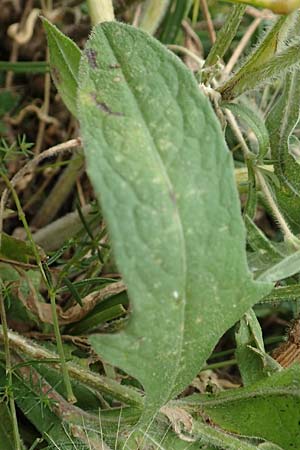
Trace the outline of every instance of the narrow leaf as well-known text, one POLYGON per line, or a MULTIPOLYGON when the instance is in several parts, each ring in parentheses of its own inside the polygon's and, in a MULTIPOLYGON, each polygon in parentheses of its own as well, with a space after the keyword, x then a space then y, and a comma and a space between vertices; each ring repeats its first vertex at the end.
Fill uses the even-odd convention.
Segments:
POLYGON ((48 43, 50 54, 50 67, 53 80, 58 91, 67 107, 76 118, 77 115, 77 109, 76 104, 78 81, 78 74, 81 52, 75 43, 61 32, 45 18, 43 18, 43 24, 47 34, 48 43))
POLYGON ((278 54, 268 60, 263 64, 256 67, 252 68, 247 72, 238 77, 238 76, 232 78, 217 90, 221 93, 223 100, 231 100, 246 92, 254 89, 283 75, 300 64, 299 52, 300 48, 300 43, 293 44, 278 54))
POLYGON ((109 225, 116 261, 123 275, 132 304, 132 312, 128 325, 122 332, 112 335, 95 335, 89 339, 97 352, 110 364, 118 366, 140 380, 148 396, 143 419, 149 419, 159 408, 188 385, 204 364, 221 335, 270 289, 270 285, 255 283, 247 267, 245 249, 245 232, 241 218, 239 201, 236 190, 231 156, 226 147, 219 123, 206 97, 201 93, 193 76, 180 60, 144 32, 122 24, 106 23, 95 28, 81 61, 79 97, 79 114, 87 161, 87 169, 109 225), (93 65, 85 54, 91 51, 98 55, 93 65))
POLYGON ((253 309, 250 309, 240 321, 239 328, 236 334, 236 338, 237 348, 235 353, 244 385, 248 385, 256 382, 269 376, 271 371, 272 372, 279 369, 280 367, 270 356, 265 353, 262 331, 253 309))
MULTIPOLYGON (((218 62, 224 56, 231 44, 233 39, 236 35, 238 28, 243 17, 246 9, 246 5, 234 5, 226 21, 219 32, 218 32, 216 41, 212 47, 206 59, 204 67, 206 68, 212 66, 218 62)), ((208 77, 204 72, 203 78, 205 82, 208 77)))
POLYGON ((300 272, 300 251, 298 251, 293 254, 285 258, 275 265, 261 274, 258 278, 259 280, 267 282, 276 282, 283 279, 290 277, 300 272))
POLYGON ((237 84, 241 83, 244 77, 250 72, 262 66, 279 51, 282 49, 282 44, 291 26, 291 19, 283 16, 277 20, 265 35, 257 47, 255 48, 246 61, 233 77, 220 88, 226 90, 226 86, 233 87, 237 84))
POLYGON ((294 284, 296 285, 291 285, 279 287, 272 290, 267 296, 262 299, 260 303, 279 303, 285 301, 298 301, 300 297, 300 285, 298 284, 294 284))

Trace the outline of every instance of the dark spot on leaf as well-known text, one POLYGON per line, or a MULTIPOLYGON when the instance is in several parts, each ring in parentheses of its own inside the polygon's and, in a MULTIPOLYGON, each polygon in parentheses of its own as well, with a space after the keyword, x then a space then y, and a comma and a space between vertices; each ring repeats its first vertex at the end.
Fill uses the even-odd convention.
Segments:
POLYGON ((95 69, 98 67, 97 60, 97 51, 93 49, 89 48, 88 48, 86 49, 85 50, 85 54, 88 60, 88 62, 89 66, 93 69, 95 69))
POLYGON ((97 107, 102 111, 108 114, 108 115, 119 116, 123 116, 124 114, 120 112, 116 112, 112 111, 110 107, 105 103, 100 101, 97 99, 97 95, 94 93, 92 93, 91 96, 95 102, 97 107))
POLYGON ((110 64, 109 67, 111 69, 117 69, 121 68, 120 64, 116 63, 114 64, 110 64))
POLYGON ((174 191, 169 191, 169 196, 174 206, 175 204, 175 207, 177 203, 176 196, 176 195, 174 191))
POLYGON ((58 83, 62 82, 61 81, 61 78, 59 69, 57 67, 53 66, 51 70, 51 73, 54 80, 58 83))

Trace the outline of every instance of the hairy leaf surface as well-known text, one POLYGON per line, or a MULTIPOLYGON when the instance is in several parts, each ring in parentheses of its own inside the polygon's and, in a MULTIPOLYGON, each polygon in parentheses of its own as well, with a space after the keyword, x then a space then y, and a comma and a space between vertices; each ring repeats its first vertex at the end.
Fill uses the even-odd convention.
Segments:
POLYGON ((215 424, 224 428, 230 432, 246 435, 260 437, 270 441, 280 446, 284 449, 300 449, 300 365, 295 365, 289 369, 279 372, 264 380, 251 386, 218 394, 212 398, 208 396, 199 399, 199 404, 206 414, 208 414, 215 424))
POLYGON ((204 364, 221 335, 241 317, 243 313, 269 291, 271 285, 254 282, 247 266, 245 250, 245 232, 240 215, 240 207, 234 181, 232 160, 225 143, 220 126, 207 99, 200 91, 192 75, 179 59, 148 35, 129 26, 115 23, 104 23, 95 28, 88 42, 81 61, 79 93, 79 114, 87 161, 87 169, 109 225, 116 261, 127 285, 132 307, 129 323, 122 332, 112 335, 94 335, 90 340, 97 352, 108 362, 119 367, 140 380, 146 391, 145 419, 150 418, 157 409, 185 388, 204 364))

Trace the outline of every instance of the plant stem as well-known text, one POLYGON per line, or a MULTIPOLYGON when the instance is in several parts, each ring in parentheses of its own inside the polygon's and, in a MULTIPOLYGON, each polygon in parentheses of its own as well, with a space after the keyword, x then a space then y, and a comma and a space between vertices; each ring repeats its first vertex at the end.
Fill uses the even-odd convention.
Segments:
POLYGON ((227 120, 231 126, 232 130, 240 144, 243 152, 245 161, 249 158, 251 159, 253 157, 253 153, 250 151, 236 120, 232 112, 228 109, 227 108, 225 112, 227 120))
POLYGON ((14 188, 5 174, 2 174, 2 178, 11 192, 18 212, 19 218, 23 225, 25 230, 36 260, 38 266, 44 282, 48 290, 49 295, 51 304, 52 317, 57 345, 58 352, 60 357, 61 367, 62 372, 67 395, 67 400, 75 403, 76 399, 73 393, 72 388, 70 381, 65 358, 59 326, 58 318, 56 308, 55 295, 55 291, 53 288, 52 283, 46 273, 38 250, 33 238, 28 224, 17 194, 14 188))
POLYGON ((88 0, 88 6, 89 12, 91 19, 92 25, 96 25, 103 22, 109 21, 113 21, 115 20, 112 0, 88 0))
POLYGON ((9 344, 8 329, 3 294, 3 284, 1 280, 0 291, 0 312, 3 334, 3 340, 5 356, 6 368, 6 374, 8 378, 8 391, 10 411, 12 420, 14 443, 16 450, 21 450, 21 442, 19 432, 14 398, 13 389, 11 363, 9 344))
MULTIPOLYGON (((114 398, 129 405, 142 409, 144 403, 143 398, 138 391, 133 388, 121 385, 117 382, 87 370, 73 363, 67 362, 66 364, 70 376, 75 379, 87 385, 96 390, 109 394, 114 398)), ((22 336, 12 331, 8 331, 8 339, 11 347, 18 352, 21 352, 33 359, 39 360, 50 359, 54 361, 58 359, 58 355, 34 343, 22 336)), ((0 340, 4 341, 4 331, 2 326, 0 324, 0 340)), ((53 361, 53 366, 57 368, 59 367, 57 363, 53 361)))
POLYGON ((49 294, 51 306, 52 316, 54 331, 56 339, 56 343, 59 356, 61 364, 61 368, 64 380, 65 388, 66 388, 67 398, 70 403, 76 403, 76 398, 72 390, 72 386, 70 380, 63 347, 63 344, 60 332, 58 318, 56 308, 56 295, 55 291, 52 287, 49 291, 49 294))
POLYGON ((296 237, 291 231, 282 214, 279 209, 265 180, 261 172, 256 168, 255 173, 260 185, 262 191, 272 211, 273 215, 277 222, 284 236, 284 239, 289 242, 299 251, 300 246, 300 242, 296 237))

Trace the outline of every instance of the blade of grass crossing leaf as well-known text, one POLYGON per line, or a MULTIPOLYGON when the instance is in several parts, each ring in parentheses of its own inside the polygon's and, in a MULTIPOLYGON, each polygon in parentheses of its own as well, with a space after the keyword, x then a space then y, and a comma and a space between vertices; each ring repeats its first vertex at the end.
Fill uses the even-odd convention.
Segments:
POLYGON ((42 18, 44 27, 46 31, 50 55, 50 65, 52 77, 58 91, 67 107, 76 118, 77 115, 77 108, 76 104, 78 81, 78 72, 81 54, 80 50, 74 42, 62 33, 46 19, 42 18))
POLYGON ((145 388, 147 400, 143 420, 149 420, 164 403, 184 389, 204 364, 220 336, 269 290, 270 286, 254 282, 247 267, 245 249, 245 236, 234 179, 233 166, 219 123, 206 97, 201 93, 193 76, 181 61, 148 35, 129 26, 115 23, 107 23, 96 27, 87 45, 87 52, 99 50, 96 61, 91 64, 85 53, 81 59, 79 98, 79 114, 86 154, 88 172, 104 211, 112 239, 116 261, 123 275, 132 305, 132 311, 128 324, 124 330, 113 335, 96 335, 90 338, 92 344, 107 362, 123 369, 139 380, 145 388))

